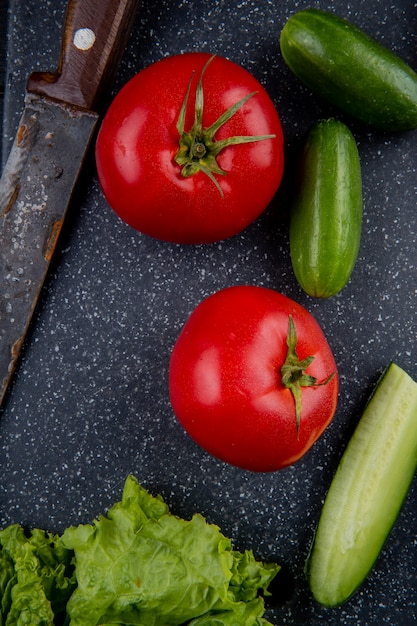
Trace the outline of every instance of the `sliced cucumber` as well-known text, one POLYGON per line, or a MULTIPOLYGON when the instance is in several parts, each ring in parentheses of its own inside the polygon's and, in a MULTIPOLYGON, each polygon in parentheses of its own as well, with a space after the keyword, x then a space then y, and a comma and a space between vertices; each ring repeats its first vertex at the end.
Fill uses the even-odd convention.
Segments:
POLYGON ((345 451, 327 494, 315 536, 306 565, 306 573, 313 596, 321 604, 328 606, 340 605, 349 598, 365 579, 378 556, 396 520, 417 468, 417 383, 408 374, 395 364, 391 363, 380 380, 345 451))

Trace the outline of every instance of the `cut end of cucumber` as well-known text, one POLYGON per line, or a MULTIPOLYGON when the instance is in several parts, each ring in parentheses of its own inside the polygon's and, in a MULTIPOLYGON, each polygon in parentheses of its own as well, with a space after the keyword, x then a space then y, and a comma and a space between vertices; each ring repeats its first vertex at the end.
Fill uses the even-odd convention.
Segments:
POLYGON ((396 520, 417 468, 417 383, 403 370, 392 362, 379 381, 369 401, 341 460, 327 494, 317 529, 306 564, 306 573, 312 594, 318 603, 330 607, 338 606, 346 601, 365 580, 376 560, 396 520))

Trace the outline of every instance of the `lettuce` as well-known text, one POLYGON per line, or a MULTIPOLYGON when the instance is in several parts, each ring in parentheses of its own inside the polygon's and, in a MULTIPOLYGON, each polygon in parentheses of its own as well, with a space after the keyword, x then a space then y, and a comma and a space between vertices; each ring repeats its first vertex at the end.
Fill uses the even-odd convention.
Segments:
POLYGON ((238 553, 216 525, 210 524, 198 513, 188 521, 172 515, 162 497, 150 495, 132 475, 125 482, 121 501, 91 524, 69 527, 58 537, 36 530, 27 538, 19 525, 0 531, 0 591, 2 595, 0 626, 40 625, 92 626, 271 626, 264 616, 264 595, 268 595, 268 586, 279 570, 276 564, 265 564, 256 560, 251 550, 238 553))
POLYGON ((11 589, 14 585, 16 581, 16 577, 12 560, 2 549, 0 552, 0 599, 0 626, 4 626, 6 622, 6 617, 9 612, 11 605, 11 589))
POLYGON ((275 564, 265 565, 256 561, 250 551, 242 553, 233 550, 230 542, 215 525, 209 525, 201 515, 195 514, 189 522, 171 514, 161 498, 152 496, 130 475, 125 484, 122 500, 109 511, 107 517, 100 517, 94 524, 67 529, 61 539, 65 548, 74 550, 76 559, 76 573, 78 585, 67 606, 71 626, 95 626, 99 624, 124 624, 146 626, 172 626, 186 624, 197 626, 212 624, 249 626, 269 623, 261 619, 264 612, 263 599, 257 596, 259 589, 267 590, 267 586, 279 569, 275 564))
POLYGON ((63 623, 66 618, 66 604, 76 585, 74 570, 72 563, 73 554, 57 543, 58 537, 36 529, 27 537, 20 525, 12 525, 0 532, 0 566, 1 570, 0 581, 0 589, 2 593, 0 625, 17 626, 28 624, 32 626, 46 626, 63 623))

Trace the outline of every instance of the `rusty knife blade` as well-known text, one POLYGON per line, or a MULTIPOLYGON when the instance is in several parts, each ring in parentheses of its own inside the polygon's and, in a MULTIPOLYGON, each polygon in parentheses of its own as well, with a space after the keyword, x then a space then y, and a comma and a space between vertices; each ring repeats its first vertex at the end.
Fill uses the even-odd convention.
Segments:
POLYGON ((34 73, 29 77, 24 109, 13 145, 0 180, 0 406, 3 401, 17 361, 40 294, 71 198, 99 118, 99 101, 115 73, 136 15, 139 0, 69 0, 58 68, 55 73, 34 73))

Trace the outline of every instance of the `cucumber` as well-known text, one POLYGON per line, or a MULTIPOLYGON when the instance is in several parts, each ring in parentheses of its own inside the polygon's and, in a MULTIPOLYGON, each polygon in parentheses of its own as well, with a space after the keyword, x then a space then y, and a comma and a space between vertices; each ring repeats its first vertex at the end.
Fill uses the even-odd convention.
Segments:
POLYGON ((320 604, 331 607, 339 605, 348 599, 366 578, 379 554, 394 524, 410 486, 417 467, 417 383, 395 363, 391 363, 380 380, 347 447, 336 472, 325 500, 314 541, 306 565, 306 571, 312 595, 320 604))
POLYGON ((304 147, 300 164, 297 190, 291 207, 289 232, 291 260, 296 279, 308 295, 320 298, 327 298, 336 294, 346 285, 352 273, 359 252, 362 223, 362 182, 360 161, 356 142, 349 128, 342 122, 332 118, 327 120, 320 120, 310 129, 304 147))
POLYGON ((408 130, 417 128, 417 74, 407 64, 391 51, 377 42, 347 20, 325 11, 316 9, 306 9, 294 14, 288 19, 281 32, 280 43, 282 56, 291 70, 304 84, 344 112, 370 126, 392 131, 408 130))

